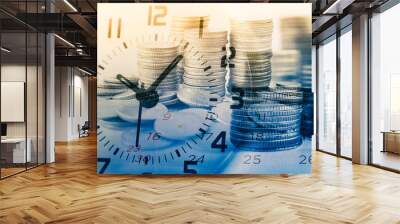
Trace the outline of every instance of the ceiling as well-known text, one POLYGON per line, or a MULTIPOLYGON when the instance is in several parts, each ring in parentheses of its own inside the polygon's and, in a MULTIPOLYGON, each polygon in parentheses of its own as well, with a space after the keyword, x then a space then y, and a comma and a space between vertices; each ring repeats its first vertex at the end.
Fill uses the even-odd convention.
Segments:
MULTIPOLYGON (((0 5, 0 27, 3 33, 2 38, 4 38, 2 45, 11 47, 16 49, 15 54, 18 52, 24 53, 25 39, 23 34, 17 34, 26 30, 42 32, 54 32, 62 38, 56 38, 56 63, 60 65, 83 66, 95 71, 96 63, 96 53, 97 3, 104 3, 111 2, 115 3, 130 2, 166 2, 161 0, 156 1, 142 0, 47 0, 48 4, 46 9, 46 0, 1 0, 0 5), (75 45, 74 47, 62 40, 63 39, 75 45), (53 13, 48 13, 52 7, 53 13)), ((313 7, 313 38, 320 36, 338 21, 349 14, 353 15, 381 4, 387 0, 276 0, 230 0, 221 2, 271 2, 312 3, 313 7)), ((193 1, 183 0, 170 0, 167 2, 215 2, 217 1, 201 0, 193 1)), ((33 51, 34 43, 28 45, 28 52, 33 51)))

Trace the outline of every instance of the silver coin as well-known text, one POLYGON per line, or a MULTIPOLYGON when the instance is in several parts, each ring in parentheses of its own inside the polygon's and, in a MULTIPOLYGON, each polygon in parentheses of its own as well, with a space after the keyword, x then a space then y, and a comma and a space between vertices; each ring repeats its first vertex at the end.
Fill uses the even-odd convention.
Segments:
POLYGON ((241 119, 251 117, 251 119, 257 119, 257 121, 271 122, 286 121, 291 121, 301 119, 301 111, 295 114, 282 116, 282 115, 279 114, 279 116, 274 116, 270 114, 266 113, 254 113, 256 112, 248 113, 238 113, 235 111, 237 113, 232 113, 232 117, 236 117, 236 119, 241 119))
POLYGON ((206 69, 209 66, 211 66, 211 68, 216 67, 224 68, 226 71, 226 66, 225 61, 223 61, 220 59, 213 61, 208 61, 198 60, 186 61, 185 59, 184 65, 190 68, 194 68, 203 69, 204 72, 205 68, 207 72, 208 69, 206 69))
POLYGON ((213 73, 217 73, 226 71, 226 69, 225 68, 217 67, 213 67, 211 66, 203 68, 197 68, 193 67, 185 66, 184 71, 193 74, 197 74, 201 73, 206 74, 213 73))
POLYGON ((238 132, 231 130, 230 134, 231 138, 233 138, 237 140, 243 140, 264 141, 270 141, 285 140, 297 137, 301 137, 300 132, 283 133, 279 133, 259 132, 250 131, 248 132, 238 132))
POLYGON ((188 73, 185 73, 183 76, 183 78, 193 79, 200 80, 206 80, 206 81, 214 79, 220 79, 224 78, 225 81, 225 74, 222 75, 218 74, 218 73, 207 76, 203 74, 204 75, 192 75, 188 73))
POLYGON ((179 102, 179 100, 176 96, 174 99, 166 100, 160 100, 160 104, 161 103, 166 106, 174 105, 175 104, 179 102))
POLYGON ((206 91, 198 91, 188 92, 191 90, 185 90, 181 87, 178 92, 178 96, 179 100, 186 104, 190 106, 199 107, 208 107, 211 105, 210 98, 220 99, 220 96, 216 94, 212 94, 206 91))
POLYGON ((115 95, 123 93, 126 90, 124 89, 111 89, 99 88, 98 86, 97 91, 97 96, 115 96, 115 95))
POLYGON ((217 95, 222 97, 223 96, 225 95, 225 88, 217 89, 217 91, 213 91, 216 89, 211 89, 211 92, 209 88, 190 88, 184 84, 182 84, 181 86, 180 84, 179 90, 182 94, 186 94, 191 97, 197 97, 198 93, 202 93, 207 92, 205 93, 217 95))
POLYGON ((253 88, 257 88, 268 87, 271 80, 271 78, 270 77, 266 77, 263 79, 254 80, 248 79, 235 79, 231 76, 230 80, 229 78, 229 83, 235 87, 242 88, 249 88, 249 89, 253 88))
POLYGON ((184 84, 191 85, 199 87, 206 87, 216 85, 223 85, 225 83, 225 79, 217 80, 215 79, 211 81, 212 80, 201 80, 187 79, 187 78, 183 80, 183 82, 184 84))
POLYGON ((139 58, 143 57, 146 58, 152 58, 163 57, 167 57, 171 58, 177 55, 178 53, 178 51, 171 51, 167 52, 147 51, 139 50, 138 53, 139 58))
MULTIPOLYGON (((179 78, 172 80, 162 80, 159 85, 160 87, 165 86, 173 86, 178 84, 179 78)), ((144 86, 149 86, 155 82, 156 81, 141 79, 140 81, 141 85, 143 82, 144 86)))
POLYGON ((97 87, 103 89, 125 89, 126 87, 123 83, 119 82, 120 83, 108 83, 98 84, 97 87))
POLYGON ((127 90, 119 94, 115 95, 112 96, 111 99, 120 100, 127 100, 136 99, 136 93, 134 93, 134 92, 130 90, 127 90))
POLYGON ((251 60, 247 59, 241 60, 236 59, 232 59, 228 62, 235 65, 235 69, 237 67, 247 68, 258 67, 270 67, 271 65, 271 60, 269 59, 256 60, 252 59, 251 60))
MULTIPOLYGON (((164 73, 165 68, 163 69, 158 69, 142 68, 138 68, 138 71, 141 77, 142 76, 156 77, 159 76, 163 71, 164 73)), ((176 69, 172 69, 168 74, 169 75, 174 76, 177 70, 176 69)))
POLYGON ((265 72, 257 71, 239 72, 230 71, 230 78, 235 80, 244 81, 250 80, 267 79, 265 78, 271 79, 272 76, 270 71, 263 71, 265 72))
POLYGON ((267 111, 257 110, 234 110, 233 109, 232 114, 236 116, 248 117, 248 116, 256 118, 262 119, 265 117, 277 117, 296 116, 302 113, 302 109, 294 110, 282 110, 283 108, 281 110, 278 108, 275 109, 277 110, 271 110, 267 111))
MULTIPOLYGON (((116 78, 107 78, 103 80, 104 82, 104 86, 107 86, 107 84, 116 85, 120 85, 122 84, 121 81, 116 78)), ((130 76, 128 77, 124 77, 127 79, 131 82, 133 83, 137 83, 138 82, 138 78, 136 77, 130 76)), ((100 84, 99 84, 100 86, 102 85, 100 84)))
POLYGON ((301 113, 302 109, 302 105, 295 105, 297 104, 291 105, 283 105, 285 104, 277 105, 271 105, 263 104, 257 105, 259 104, 250 104, 248 105, 244 105, 239 109, 237 109, 238 113, 242 113, 246 114, 250 113, 265 113, 272 116, 277 115, 283 115, 283 114, 287 115, 301 113))
POLYGON ((201 58, 203 60, 212 60, 219 59, 226 55, 227 54, 225 50, 222 50, 222 46, 221 48, 217 47, 219 48, 195 49, 194 48, 193 52, 186 52, 184 56, 185 56, 185 60, 196 60, 199 58, 201 58))
POLYGON ((249 84, 263 82, 270 82, 271 80, 271 76, 261 77, 254 78, 250 77, 241 78, 234 76, 229 77, 232 78, 229 80, 233 83, 247 83, 249 84))
POLYGON ((195 30, 185 30, 184 38, 187 39, 199 39, 203 40, 212 39, 227 39, 228 33, 227 31, 214 31, 204 30, 201 35, 201 37, 199 37, 197 29, 193 29, 195 30))
POLYGON ((171 63, 175 58, 176 57, 154 57, 148 58, 140 56, 138 59, 138 63, 142 65, 152 64, 156 63, 163 64, 171 63))
POLYGON ((194 86, 183 83, 182 86, 184 88, 186 88, 196 90, 203 90, 207 91, 211 93, 217 93, 224 92, 225 90, 225 85, 213 86, 202 87, 194 86))

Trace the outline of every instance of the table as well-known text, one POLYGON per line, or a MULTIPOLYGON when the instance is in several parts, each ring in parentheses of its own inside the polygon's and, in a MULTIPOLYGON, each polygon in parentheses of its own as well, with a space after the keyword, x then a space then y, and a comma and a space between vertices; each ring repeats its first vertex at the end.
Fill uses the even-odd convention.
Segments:
MULTIPOLYGON (((16 164, 22 163, 31 162, 31 143, 32 143, 30 138, 24 139, 26 138, 4 138, 6 139, 1 139, 2 151, 2 155, 4 153, 3 152, 12 151, 12 160, 13 161, 9 161, 16 164), (27 145, 26 150, 25 149, 25 145, 27 145), (12 147, 11 149, 8 147, 12 147)), ((11 156, 10 155, 10 160, 11 160, 11 156)))
POLYGON ((383 133, 383 151, 381 152, 390 152, 398 154, 400 154, 400 131, 384 131, 380 133, 383 133))

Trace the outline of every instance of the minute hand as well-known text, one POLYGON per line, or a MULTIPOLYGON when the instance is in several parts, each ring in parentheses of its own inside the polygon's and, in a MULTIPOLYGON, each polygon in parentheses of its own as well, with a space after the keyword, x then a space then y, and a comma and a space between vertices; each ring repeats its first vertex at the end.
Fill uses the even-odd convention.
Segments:
POLYGON ((138 88, 136 84, 133 83, 125 77, 123 75, 119 74, 116 77, 120 82, 130 89, 136 93, 139 93, 143 91, 142 89, 138 88))
POLYGON ((183 59, 183 55, 179 55, 175 57, 175 58, 168 66, 160 75, 151 85, 146 91, 154 91, 164 79, 178 63, 183 59))

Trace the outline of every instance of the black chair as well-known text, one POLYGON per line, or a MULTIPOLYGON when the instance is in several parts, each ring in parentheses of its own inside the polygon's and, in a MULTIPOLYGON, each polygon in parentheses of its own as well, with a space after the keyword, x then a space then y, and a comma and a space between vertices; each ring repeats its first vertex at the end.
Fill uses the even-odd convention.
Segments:
POLYGON ((85 137, 89 136, 89 132, 90 128, 89 121, 85 121, 85 122, 83 126, 78 125, 79 138, 84 137, 85 137))

